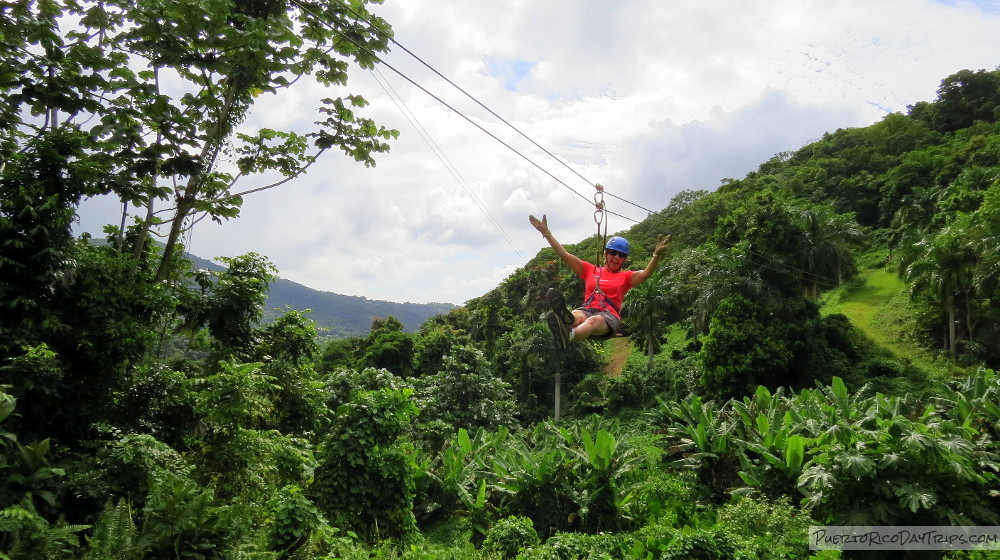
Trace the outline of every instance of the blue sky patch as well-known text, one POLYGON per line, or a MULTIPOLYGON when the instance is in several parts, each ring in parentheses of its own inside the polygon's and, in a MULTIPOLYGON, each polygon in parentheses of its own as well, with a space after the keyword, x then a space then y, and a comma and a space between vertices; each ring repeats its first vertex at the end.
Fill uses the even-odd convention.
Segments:
POLYGON ((959 5, 968 3, 974 5, 985 13, 1000 15, 1000 1, 996 0, 967 0, 967 2, 959 2, 955 0, 931 0, 935 3, 947 5, 953 7, 959 5))
POLYGON ((519 84, 528 73, 535 67, 535 63, 522 60, 515 60, 495 58, 490 57, 486 60, 489 74, 501 78, 507 90, 516 91, 519 84))

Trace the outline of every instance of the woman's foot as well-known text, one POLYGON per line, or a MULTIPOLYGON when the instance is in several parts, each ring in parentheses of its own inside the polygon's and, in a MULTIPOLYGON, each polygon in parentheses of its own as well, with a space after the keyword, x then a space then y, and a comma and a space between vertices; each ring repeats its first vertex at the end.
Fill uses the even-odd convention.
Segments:
POLYGON ((549 328, 553 335, 556 348, 561 350, 566 348, 570 340, 571 331, 570 327, 562 322, 555 312, 550 312, 547 316, 547 321, 549 328))
POLYGON ((558 289, 550 288, 545 295, 545 299, 551 310, 564 325, 571 327, 576 319, 573 314, 568 308, 562 294, 558 289))

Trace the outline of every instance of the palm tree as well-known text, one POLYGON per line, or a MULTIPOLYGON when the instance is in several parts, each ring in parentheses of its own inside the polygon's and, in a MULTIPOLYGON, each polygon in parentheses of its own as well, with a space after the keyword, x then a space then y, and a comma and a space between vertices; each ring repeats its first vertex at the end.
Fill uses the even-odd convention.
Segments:
MULTIPOLYGON (((925 238, 916 244, 914 254, 901 263, 903 276, 910 286, 911 298, 926 297, 941 308, 947 322, 944 338, 944 347, 952 357, 956 357, 958 312, 961 303, 965 304, 967 315, 971 315, 972 300, 976 299, 974 273, 979 259, 972 243, 968 242, 968 231, 959 224, 947 227, 935 235, 925 238)), ((974 325, 972 317, 966 316, 966 327, 970 338, 974 325)))
POLYGON ((631 289, 627 294, 623 303, 622 310, 623 319, 629 324, 636 344, 644 343, 648 361, 647 368, 652 370, 654 354, 659 350, 659 336, 662 331, 662 324, 668 317, 672 307, 665 285, 665 279, 658 273, 650 278, 647 282, 631 289))
POLYGON ((818 206, 801 210, 799 214, 801 232, 799 236, 799 264, 802 269, 806 295, 815 298, 820 295, 821 286, 832 287, 856 273, 855 263, 849 245, 860 239, 861 232, 859 227, 850 216, 837 214, 827 207, 818 206))
MULTIPOLYGON (((671 279, 676 272, 683 275, 681 292, 690 294, 691 317, 695 333, 702 334, 707 332, 713 315, 720 302, 733 295, 739 294, 768 307, 776 305, 782 300, 781 290, 763 277, 765 270, 773 271, 781 264, 749 249, 744 241, 726 251, 707 245, 692 251, 683 267, 671 272, 671 279)), ((675 290, 681 285, 672 280, 670 289, 675 290)))

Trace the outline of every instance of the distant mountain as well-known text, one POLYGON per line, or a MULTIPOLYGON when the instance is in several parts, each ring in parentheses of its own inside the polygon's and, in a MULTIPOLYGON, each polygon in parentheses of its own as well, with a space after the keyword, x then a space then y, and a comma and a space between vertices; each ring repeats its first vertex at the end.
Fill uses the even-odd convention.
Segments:
POLYGON ((402 323, 406 332, 415 332, 425 321, 434 316, 447 313, 458 306, 446 303, 436 303, 424 304, 390 302, 315 290, 285 279, 279 279, 271 283, 266 308, 269 315, 279 316, 287 306, 297 310, 312 310, 308 317, 329 331, 325 335, 339 338, 360 337, 367 336, 374 318, 394 317, 402 323))
MULTIPOLYGON (((301 311, 310 310, 308 317, 324 330, 321 335, 337 338, 363 337, 367 335, 374 319, 392 316, 402 323, 406 332, 415 332, 425 321, 434 316, 447 313, 458 306, 446 303, 415 304, 373 300, 364 297, 344 295, 316 290, 288 280, 279 278, 271 283, 265 307, 265 321, 270 321, 284 313, 287 308, 301 311)), ((195 269, 224 270, 222 265, 187 253, 185 257, 191 260, 195 269)))

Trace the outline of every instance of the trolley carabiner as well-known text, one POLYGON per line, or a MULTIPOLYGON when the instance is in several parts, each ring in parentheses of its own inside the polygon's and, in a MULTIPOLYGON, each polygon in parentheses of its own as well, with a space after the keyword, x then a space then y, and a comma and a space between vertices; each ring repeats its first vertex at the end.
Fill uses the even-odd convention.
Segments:
POLYGON ((598 247, 597 264, 600 264, 600 260, 603 254, 604 244, 606 243, 607 231, 607 227, 606 216, 607 212, 604 200, 604 187, 599 184, 595 184, 594 203, 595 205, 594 220, 597 225, 597 235, 601 245, 598 247), (602 225, 604 226, 602 234, 602 225))

